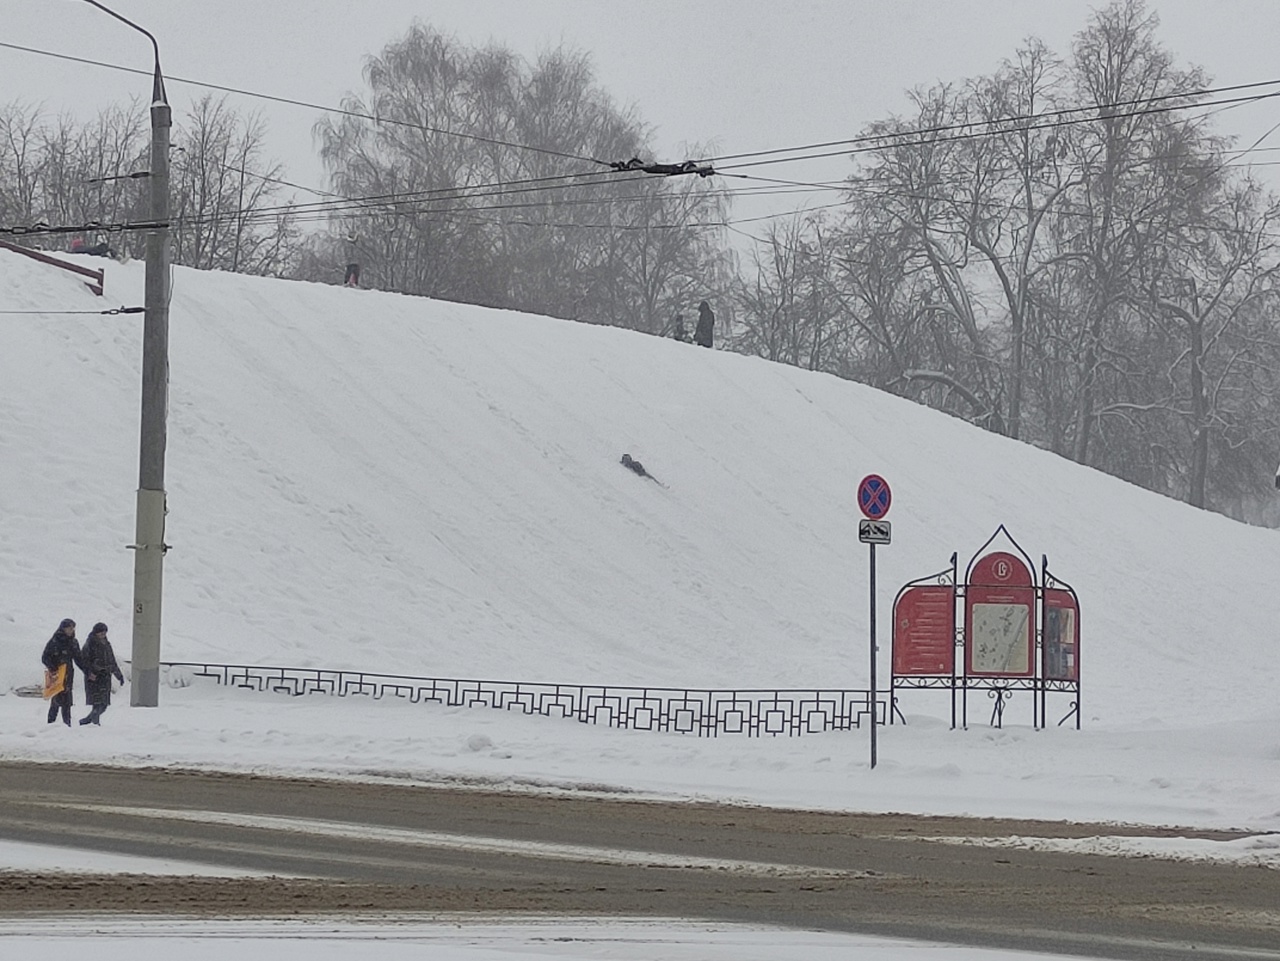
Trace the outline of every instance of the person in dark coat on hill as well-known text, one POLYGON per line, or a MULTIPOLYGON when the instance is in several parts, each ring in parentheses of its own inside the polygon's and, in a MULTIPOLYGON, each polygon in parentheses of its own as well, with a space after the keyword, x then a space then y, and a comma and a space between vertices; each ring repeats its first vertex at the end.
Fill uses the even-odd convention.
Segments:
POLYGON ((673 323, 673 338, 681 342, 686 343, 691 341, 684 321, 684 317, 682 313, 677 312, 674 316, 673 323))
POLYGON ((112 646, 107 636, 107 624, 98 621, 94 626, 82 649, 82 668, 85 673, 85 688, 86 700, 91 706, 91 713, 79 721, 81 725, 100 723, 100 717, 110 705, 112 690, 111 680, 113 675, 123 684, 124 677, 117 663, 112 646))
POLYGON ((694 342, 701 346, 709 348, 713 347, 714 326, 715 318, 709 303, 704 300, 699 305, 699 315, 694 334, 694 342))
POLYGON ((42 656, 42 662, 48 671, 56 671, 59 666, 65 665, 64 685, 61 691, 50 699, 48 723, 54 723, 60 711, 64 724, 71 726, 70 714, 73 698, 74 666, 78 664, 83 668, 83 661, 79 643, 75 636, 75 622, 68 617, 61 622, 58 629, 46 644, 42 656))

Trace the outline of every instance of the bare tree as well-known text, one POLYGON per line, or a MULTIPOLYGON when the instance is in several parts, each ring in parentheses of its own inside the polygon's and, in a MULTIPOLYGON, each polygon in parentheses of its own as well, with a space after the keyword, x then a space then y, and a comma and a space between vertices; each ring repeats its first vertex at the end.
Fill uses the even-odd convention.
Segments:
POLYGON ((260 117, 241 115, 227 107, 226 100, 205 96, 196 103, 179 129, 171 175, 174 197, 173 255, 175 263, 200 268, 259 274, 280 274, 290 265, 297 247, 299 233, 292 205, 280 202, 283 194, 282 167, 264 159, 265 127, 260 117))
POLYGON ((40 116, 35 109, 14 101, 0 108, 0 220, 17 225, 31 225, 39 218, 41 209, 39 201, 40 184, 43 176, 44 153, 41 149, 40 116))
POLYGON ((646 155, 646 130, 632 112, 619 109, 596 84, 589 58, 563 48, 547 52, 530 65, 502 47, 469 48, 418 23, 406 35, 370 60, 364 72, 370 95, 346 100, 351 113, 378 116, 376 125, 351 115, 319 121, 315 130, 335 194, 351 199, 333 218, 331 245, 349 233, 357 235, 369 278, 378 286, 448 299, 515 308, 660 332, 670 309, 704 278, 722 275, 724 257, 716 223, 723 220, 724 195, 705 183, 657 181, 641 173, 610 170, 606 162, 646 155))
POLYGON ((1117 0, 1093 14, 1065 62, 1033 39, 990 76, 913 91, 912 115, 871 125, 866 132, 880 147, 864 155, 847 183, 846 204, 830 229, 797 217, 767 232, 740 287, 745 349, 786 363, 820 367, 898 392, 1201 506, 1257 513, 1258 478, 1270 481, 1280 429, 1280 334, 1273 320, 1279 254, 1272 239, 1275 204, 1226 166, 1226 144, 1203 118, 1186 112, 1209 82, 1197 69, 1180 69, 1156 37, 1158 21, 1141 0, 1117 0), (822 348, 818 356, 797 347, 813 343, 820 324, 822 348))

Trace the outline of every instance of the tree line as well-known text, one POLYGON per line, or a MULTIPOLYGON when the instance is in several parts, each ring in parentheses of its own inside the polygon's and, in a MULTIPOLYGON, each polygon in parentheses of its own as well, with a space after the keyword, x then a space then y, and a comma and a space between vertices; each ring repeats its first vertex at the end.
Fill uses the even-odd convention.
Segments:
POLYGON ((911 114, 875 123, 865 132, 884 147, 859 155, 836 213, 795 215, 766 231, 737 287, 740 350, 863 381, 1193 504, 1257 522, 1276 519, 1271 483, 1280 447, 1280 333, 1276 320, 1280 242, 1277 201, 1231 161, 1239 154, 1212 129, 1212 111, 1188 109, 1210 82, 1199 70, 1180 68, 1156 37, 1158 21, 1140 0, 1121 0, 1095 13, 1064 58, 1031 39, 992 75, 914 90, 911 114))
MULTIPOLYGON (((175 263, 336 283, 351 258, 362 263, 362 283, 395 291, 667 334, 676 314, 707 298, 717 305, 722 343, 735 350, 867 383, 1191 503, 1255 522, 1276 522, 1269 486, 1280 442, 1280 330, 1274 320, 1280 263, 1277 202, 1234 161, 1239 152, 1214 130, 1212 110, 1191 109, 1211 83, 1198 69, 1179 66, 1157 38, 1158 21, 1141 0, 1117 0, 1093 14, 1064 57, 1032 38, 990 75, 911 91, 911 113, 870 124, 834 208, 773 219, 745 253, 731 248, 726 233, 732 198, 713 176, 652 176, 624 163, 652 156, 650 128, 601 89, 587 56, 560 47, 529 62, 500 46, 468 47, 420 23, 367 62, 363 86, 313 130, 328 188, 302 197, 266 153, 263 120, 206 96, 176 120, 172 163, 175 263)), ((0 225, 123 223, 148 217, 145 181, 127 177, 147 166, 148 118, 137 103, 79 123, 16 103, 0 107, 0 225)), ((142 237, 124 232, 110 240, 141 257, 142 237)))

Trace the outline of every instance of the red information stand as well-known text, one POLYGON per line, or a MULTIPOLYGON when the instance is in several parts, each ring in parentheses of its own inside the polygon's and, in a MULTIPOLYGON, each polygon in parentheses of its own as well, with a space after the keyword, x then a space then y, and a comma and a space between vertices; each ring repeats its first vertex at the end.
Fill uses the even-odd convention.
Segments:
POLYGON ((1047 698, 1050 693, 1074 695, 1069 711, 1058 723, 1074 718, 1080 728, 1080 619, 1078 598, 1072 587, 1049 572, 1047 558, 1043 558, 1038 580, 1029 557, 1001 525, 970 561, 962 580, 958 575, 957 558, 953 553, 950 568, 904 585, 894 603, 889 719, 906 721, 897 704, 897 691, 909 689, 941 689, 951 691, 952 728, 957 727, 957 699, 961 708, 960 725, 967 727, 969 691, 984 691, 993 701, 991 725, 1001 726, 1005 706, 1017 692, 1030 692, 1034 727, 1047 726, 1047 698), (999 537, 1006 539, 1009 549, 986 552, 999 537))

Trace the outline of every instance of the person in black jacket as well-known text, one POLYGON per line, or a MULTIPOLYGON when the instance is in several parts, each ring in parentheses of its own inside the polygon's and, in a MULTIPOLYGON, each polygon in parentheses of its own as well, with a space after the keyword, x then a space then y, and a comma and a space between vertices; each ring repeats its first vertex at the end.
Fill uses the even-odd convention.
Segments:
POLYGON ((79 644, 75 636, 75 622, 68 617, 61 622, 58 629, 46 644, 42 656, 42 662, 48 671, 56 671, 61 664, 66 666, 64 685, 61 691, 50 699, 48 723, 54 723, 60 711, 64 724, 71 726, 70 712, 73 701, 74 666, 78 664, 83 668, 82 656, 79 644))
POLYGON ((82 649, 82 668, 85 673, 85 698, 91 706, 91 713, 79 721, 80 725, 99 724, 101 715, 110 706, 113 674, 123 685, 124 677, 117 663, 112 646, 107 636, 107 624, 98 621, 94 626, 82 649))
POLYGON ((708 302, 704 300, 699 303, 699 315, 694 334, 694 342, 698 345, 709 348, 713 347, 715 316, 708 302))

